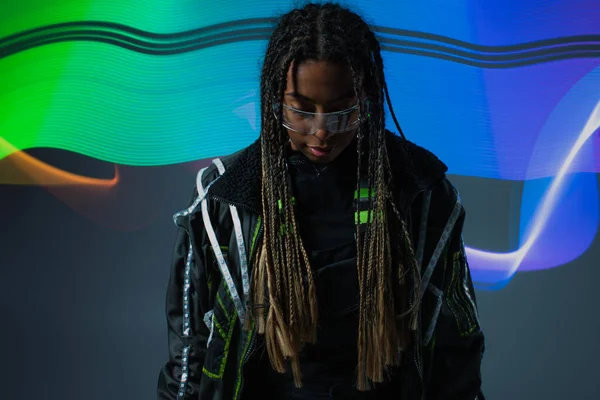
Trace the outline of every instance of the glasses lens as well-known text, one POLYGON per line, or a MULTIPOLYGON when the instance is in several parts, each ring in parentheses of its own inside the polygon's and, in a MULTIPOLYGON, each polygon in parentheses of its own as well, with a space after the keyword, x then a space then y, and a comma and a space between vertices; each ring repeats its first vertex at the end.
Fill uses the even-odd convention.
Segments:
POLYGON ((320 129, 325 129, 331 134, 345 132, 354 128, 358 125, 358 105, 343 111, 328 113, 314 113, 302 111, 283 104, 283 112, 284 126, 291 130, 307 134, 314 134, 320 129))

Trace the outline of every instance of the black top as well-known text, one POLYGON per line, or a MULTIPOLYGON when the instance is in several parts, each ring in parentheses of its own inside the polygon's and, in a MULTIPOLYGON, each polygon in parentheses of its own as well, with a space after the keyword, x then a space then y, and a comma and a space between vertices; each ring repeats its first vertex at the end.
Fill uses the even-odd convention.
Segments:
POLYGON ((300 389, 294 387, 291 370, 283 376, 272 371, 266 351, 259 351, 246 378, 245 398, 264 398, 267 389, 271 398, 292 399, 310 399, 351 398, 364 399, 385 398, 382 393, 360 393, 354 389, 357 360, 357 340, 359 296, 356 263, 356 252, 353 193, 356 188, 356 150, 351 145, 338 158, 326 165, 314 164, 299 152, 289 152, 288 163, 296 205, 298 224, 314 273, 319 307, 319 323, 316 344, 305 346, 301 355, 301 369, 304 387, 300 389))

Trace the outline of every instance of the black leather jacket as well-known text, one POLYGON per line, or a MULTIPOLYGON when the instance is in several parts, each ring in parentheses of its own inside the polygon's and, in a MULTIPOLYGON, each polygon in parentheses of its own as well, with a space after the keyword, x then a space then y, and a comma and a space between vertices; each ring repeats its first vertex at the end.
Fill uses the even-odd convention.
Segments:
MULTIPOLYGON (((243 301, 247 292, 252 260, 262 236, 261 209, 261 177, 260 140, 221 161, 226 172, 221 175, 215 163, 198 176, 198 187, 188 208, 173 217, 179 228, 167 293, 166 308, 168 327, 169 359, 160 372, 157 391, 159 400, 190 399, 215 400, 240 399, 244 389, 244 367, 254 350, 256 335, 252 321, 248 321, 249 329, 244 329, 243 301), (247 263, 241 263, 232 208, 238 214, 247 263), (217 245, 223 257, 220 264, 213 245, 217 245), (208 231, 214 231, 213 242, 208 231)), ((480 366, 484 348, 484 338, 479 324, 475 297, 461 234, 465 213, 457 193, 445 176, 446 166, 428 151, 389 133, 387 145, 395 181, 399 186, 394 196, 398 208, 407 218, 421 268, 423 292, 419 333, 414 347, 405 352, 398 398, 405 400, 429 399, 434 400, 482 400, 480 366)))

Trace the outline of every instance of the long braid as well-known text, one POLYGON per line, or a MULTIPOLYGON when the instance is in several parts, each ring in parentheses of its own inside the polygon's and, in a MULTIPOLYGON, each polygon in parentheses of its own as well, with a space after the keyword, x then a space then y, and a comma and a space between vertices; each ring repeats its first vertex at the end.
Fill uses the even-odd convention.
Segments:
MULTIPOLYGON (((367 250, 368 243, 370 243, 371 232, 367 231, 363 238, 360 228, 360 221, 355 221, 356 225, 357 257, 357 272, 359 288, 359 317, 358 340, 357 346, 359 350, 358 355, 357 369, 359 378, 358 383, 359 388, 368 386, 367 377, 365 371, 367 371, 368 360, 366 348, 370 345, 368 331, 370 324, 368 310, 370 309, 368 299, 368 270, 364 267, 370 264, 367 257, 372 253, 367 250)), ((356 193, 360 194, 362 173, 363 147, 364 134, 363 129, 364 124, 361 123, 358 128, 357 135, 357 156, 358 158, 356 176, 356 193)), ((347 59, 352 75, 354 86, 355 96, 360 99, 359 92, 360 82, 359 73, 351 60, 347 59)), ((358 210, 360 203, 360 195, 357 194, 354 207, 358 210)), ((359 111, 360 115, 365 115, 364 104, 359 104, 359 111)), ((372 120, 368 120, 369 128, 371 128, 372 120)), ((371 199, 371 192, 369 189, 369 203, 371 199)), ((369 206, 369 211, 373 208, 369 206)))
MULTIPOLYGON (((412 302, 412 307, 399 316, 404 317, 410 315, 410 327, 414 330, 416 326, 419 308, 420 273, 413 247, 407 227, 406 222, 397 209, 390 190, 388 196, 389 203, 400 224, 400 239, 399 243, 404 243, 404 250, 407 256, 399 258, 410 264, 410 270, 402 262, 399 266, 398 274, 400 286, 404 286, 403 277, 412 272, 413 279, 412 280, 414 286, 412 302)), ((399 124, 393 109, 387 85, 384 79, 383 84, 383 90, 387 104, 396 127, 401 137, 405 139, 404 134, 399 124)), ((374 39, 374 45, 377 49, 374 53, 374 59, 376 64, 381 66, 380 70, 383 71, 383 62, 378 41, 374 39)), ((391 171, 390 158, 386 155, 384 159, 387 171, 391 171)), ((382 149, 387 153, 387 146, 382 149)), ((388 181, 391 185, 391 174, 388 181)))
POLYGON ((399 362, 397 355, 398 347, 406 346, 409 339, 402 334, 410 324, 404 316, 416 314, 417 307, 401 313, 407 295, 405 264, 416 265, 406 225, 394 204, 391 189, 392 174, 386 144, 384 104, 386 100, 396 123, 385 81, 379 43, 366 23, 357 15, 337 5, 329 4, 308 4, 304 8, 293 10, 281 18, 268 44, 261 77, 261 116, 262 202, 264 234, 254 268, 252 290, 258 332, 264 335, 271 364, 277 372, 286 372, 286 361, 290 359, 296 385, 301 386, 299 355, 303 343, 313 343, 316 338, 318 315, 315 283, 308 255, 299 234, 290 181, 286 166, 287 135, 282 125, 282 98, 289 69, 295 79, 297 66, 306 59, 346 63, 351 70, 355 94, 358 99, 364 94, 370 99, 368 109, 361 101, 358 112, 361 122, 357 130, 357 190, 358 194, 364 165, 369 189, 367 223, 362 234, 360 221, 356 221, 357 266, 359 289, 359 307, 357 385, 360 390, 367 390, 372 382, 383 382, 386 368, 399 362), (391 221, 388 214, 389 205, 398 220, 391 221))
MULTIPOLYGON (((274 93, 282 93, 285 87, 287 71, 300 51, 289 45, 286 55, 277 62, 268 62, 270 52, 280 51, 270 43, 263 71, 263 84, 261 90, 263 101, 263 132, 261 143, 263 162, 263 210, 268 216, 265 220, 265 232, 262 250, 266 255, 258 258, 257 275, 264 276, 260 271, 266 270, 266 275, 269 303, 266 322, 259 324, 265 335, 269 356, 274 369, 280 372, 285 372, 285 359, 291 359, 296 384, 300 387, 301 381, 298 356, 302 341, 314 341, 316 334, 317 309, 316 304, 316 293, 306 252, 297 233, 294 210, 292 206, 291 191, 285 165, 285 136, 283 130, 275 121, 282 119, 282 109, 277 110, 277 119, 273 119, 273 101, 274 93), (304 286, 302 276, 308 274, 308 291, 304 286)), ((283 42, 282 37, 275 34, 272 43, 283 42)), ((291 44, 294 42, 294 34, 287 36, 291 44)))

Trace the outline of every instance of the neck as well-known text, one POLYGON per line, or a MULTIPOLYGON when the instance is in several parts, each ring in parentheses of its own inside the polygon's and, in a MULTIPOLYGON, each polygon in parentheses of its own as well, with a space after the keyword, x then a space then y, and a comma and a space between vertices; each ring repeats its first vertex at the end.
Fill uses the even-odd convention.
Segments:
POLYGON ((293 150, 289 144, 287 147, 286 157, 288 162, 288 165, 296 169, 318 172, 328 171, 345 174, 356 174, 357 160, 357 141, 355 138, 335 159, 327 163, 316 163, 308 159, 302 152, 293 150))

